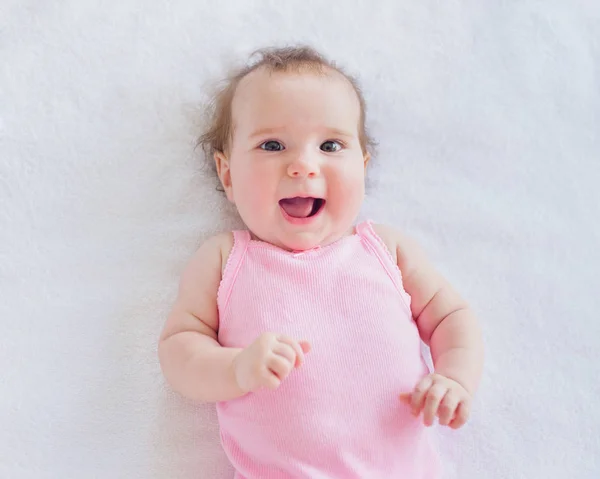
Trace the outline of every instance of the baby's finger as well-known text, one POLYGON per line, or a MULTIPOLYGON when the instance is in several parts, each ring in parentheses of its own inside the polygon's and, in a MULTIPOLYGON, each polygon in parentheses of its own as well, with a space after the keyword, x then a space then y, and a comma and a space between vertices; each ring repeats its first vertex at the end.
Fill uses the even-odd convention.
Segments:
POLYGON ((445 395, 447 391, 446 387, 438 383, 433 385, 429 390, 427 396, 425 400, 424 411, 424 422, 426 426, 431 426, 437 413, 440 403, 445 395))
POLYGON ((412 397, 412 393, 401 393, 399 396, 400 401, 410 406, 411 405, 412 397))
POLYGON ((411 407, 413 415, 418 416, 422 410, 425 399, 427 392, 434 382, 430 376, 425 376, 417 385, 414 390, 412 394, 411 401, 411 407))
POLYGON ((467 421, 470 414, 470 410, 468 405, 464 402, 461 402, 458 406, 454 417, 448 425, 453 429, 457 429, 463 426, 467 421))
POLYGON ((266 364, 264 365, 261 373, 258 379, 258 388, 265 388, 273 390, 277 389, 281 383, 281 381, 276 374, 269 369, 266 364))
POLYGON ((279 355, 273 354, 267 360, 267 369, 277 376, 280 381, 286 379, 292 369, 293 363, 289 361, 285 358, 279 355))
POLYGON ((268 370, 262 380, 262 386, 268 389, 274 390, 278 388, 280 386, 281 382, 281 381, 276 375, 269 371, 268 370))
POLYGON ((287 336, 283 335, 279 335, 277 338, 279 342, 286 344, 293 348, 296 354, 296 360, 294 364, 296 368, 301 365, 304 361, 304 352, 299 342, 287 336))
POLYGON ((459 396, 451 390, 449 390, 444 397, 439 405, 438 412, 439 424, 444 426, 449 424, 454 417, 457 408, 459 403, 459 396))
POLYGON ((296 364, 297 355, 295 349, 289 345, 285 343, 278 342, 273 348, 272 352, 287 359, 291 364, 296 364))

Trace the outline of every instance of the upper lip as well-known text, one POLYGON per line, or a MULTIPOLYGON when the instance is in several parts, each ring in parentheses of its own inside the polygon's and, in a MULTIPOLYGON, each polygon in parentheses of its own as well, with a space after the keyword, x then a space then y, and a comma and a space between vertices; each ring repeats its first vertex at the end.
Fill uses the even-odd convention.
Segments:
POLYGON ((322 199, 326 199, 322 196, 321 196, 313 194, 297 193, 299 194, 295 194, 287 196, 281 197, 280 200, 295 198, 307 198, 322 199))

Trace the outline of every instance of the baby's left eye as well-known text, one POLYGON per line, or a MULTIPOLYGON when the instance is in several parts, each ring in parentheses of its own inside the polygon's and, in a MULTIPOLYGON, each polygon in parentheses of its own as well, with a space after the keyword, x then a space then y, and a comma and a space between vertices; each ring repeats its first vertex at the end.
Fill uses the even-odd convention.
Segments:
POLYGON ((324 142, 320 145, 320 149, 325 152, 336 152, 342 149, 342 145, 338 141, 329 140, 324 142))

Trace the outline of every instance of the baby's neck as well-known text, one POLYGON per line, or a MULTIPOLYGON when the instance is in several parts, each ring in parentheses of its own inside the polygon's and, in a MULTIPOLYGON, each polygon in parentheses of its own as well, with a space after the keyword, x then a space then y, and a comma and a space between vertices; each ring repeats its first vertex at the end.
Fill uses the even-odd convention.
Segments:
POLYGON ((250 237, 251 241, 263 243, 267 244, 285 251, 292 252, 297 252, 308 251, 321 248, 335 243, 347 237, 357 235, 356 229, 354 225, 353 225, 342 234, 327 238, 327 240, 320 243, 309 248, 302 249, 300 250, 292 248, 282 244, 277 244, 263 239, 250 230, 249 229, 250 237))

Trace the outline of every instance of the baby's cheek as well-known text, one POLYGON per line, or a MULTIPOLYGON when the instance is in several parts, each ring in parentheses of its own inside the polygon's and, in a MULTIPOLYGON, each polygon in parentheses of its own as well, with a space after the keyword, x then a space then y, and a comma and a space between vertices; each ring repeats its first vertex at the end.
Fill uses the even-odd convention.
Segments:
POLYGON ((247 161, 243 166, 239 166, 236 170, 232 171, 234 190, 238 198, 246 203, 260 202, 264 200, 268 190, 273 189, 269 186, 270 180, 270 176, 264 168, 260 168, 255 162, 247 161))
POLYGON ((267 210, 267 205, 268 201, 264 190, 259 187, 257 188, 245 188, 237 199, 236 204, 238 211, 248 226, 252 228, 257 222, 260 223, 262 218, 264 218, 267 210))
POLYGON ((247 171, 244 181, 239 184, 240 188, 235 192, 236 196, 235 201, 237 209, 246 226, 256 234, 262 237, 269 231, 269 224, 272 220, 273 213, 278 206, 276 196, 276 189, 273 184, 269 179, 267 175, 261 175, 260 171, 247 171))
POLYGON ((350 171, 344 175, 339 177, 336 186, 335 196, 341 203, 346 205, 346 208, 359 208, 364 196, 364 176, 356 172, 350 171))

